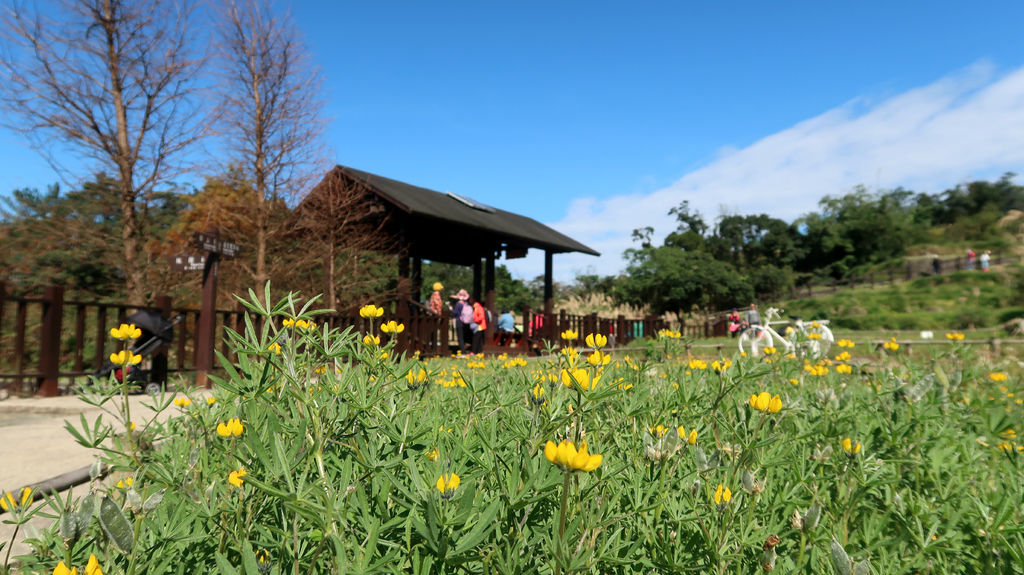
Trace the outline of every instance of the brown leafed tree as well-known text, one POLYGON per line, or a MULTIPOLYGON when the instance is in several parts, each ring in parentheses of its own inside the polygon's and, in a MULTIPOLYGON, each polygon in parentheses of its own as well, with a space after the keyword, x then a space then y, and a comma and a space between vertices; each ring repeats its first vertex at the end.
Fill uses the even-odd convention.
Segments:
POLYGON ((316 248, 306 251, 321 269, 322 284, 316 287, 323 290, 324 302, 335 309, 341 309, 370 294, 382 302, 392 295, 380 278, 394 278, 394 270, 382 275, 382 261, 391 261, 387 254, 394 254, 397 246, 395 225, 381 201, 360 182, 347 176, 339 167, 327 174, 296 208, 289 222, 289 238, 316 248))
POLYGON ((143 303, 153 294, 146 293, 138 201, 179 174, 185 152, 202 135, 204 124, 194 96, 195 80, 202 65, 189 40, 195 33, 191 20, 192 4, 178 0, 55 0, 38 4, 30 10, 16 2, 5 7, 2 17, 2 30, 5 43, 0 60, 0 105, 5 113, 3 123, 23 133, 59 172, 67 174, 66 157, 82 157, 99 163, 96 167, 112 175, 122 217, 120 235, 122 251, 119 263, 125 276, 127 294, 132 303, 143 303))
POLYGON ((251 248, 256 253, 252 278, 258 286, 270 279, 271 242, 280 234, 280 223, 275 223, 274 208, 281 202, 289 203, 312 184, 314 176, 323 171, 321 139, 325 124, 321 116, 323 104, 319 98, 320 74, 306 56, 307 52, 288 16, 275 12, 270 2, 265 0, 225 0, 220 9, 218 29, 222 103, 220 126, 232 164, 242 171, 246 180, 252 183, 253 196, 249 211, 254 233, 251 248))

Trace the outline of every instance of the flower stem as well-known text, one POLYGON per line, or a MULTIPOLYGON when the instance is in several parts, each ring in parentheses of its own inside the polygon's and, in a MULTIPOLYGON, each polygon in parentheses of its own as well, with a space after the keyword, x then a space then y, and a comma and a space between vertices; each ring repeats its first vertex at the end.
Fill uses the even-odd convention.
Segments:
POLYGON ((556 564, 555 575, 559 575, 561 571, 561 563, 562 559, 561 554, 562 549, 561 547, 564 534, 565 524, 567 512, 567 507, 570 476, 570 472, 564 472, 564 476, 560 512, 558 539, 556 543, 558 550, 556 557, 556 564))

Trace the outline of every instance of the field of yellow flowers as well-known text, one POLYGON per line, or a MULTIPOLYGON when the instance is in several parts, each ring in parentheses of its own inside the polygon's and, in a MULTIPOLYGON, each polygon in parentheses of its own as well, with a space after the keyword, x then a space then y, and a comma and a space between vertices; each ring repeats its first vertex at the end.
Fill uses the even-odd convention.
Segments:
MULTIPOLYGON (((788 573, 1024 573, 1022 444, 1018 444, 1024 394, 1015 370, 989 363, 955 338, 932 356, 909 359, 893 344, 877 351, 843 340, 830 357, 815 362, 771 352, 762 357, 686 357, 681 340, 669 331, 633 356, 608 353, 604 337, 566 332, 541 359, 498 357, 435 360, 395 357, 390 340, 401 324, 382 323, 380 308, 366 305, 361 314, 375 325, 370 333, 336 332, 317 324, 317 313, 289 298, 275 304, 253 294, 246 306, 262 319, 230 338, 238 354, 207 400, 183 392, 154 400, 154 411, 175 410, 181 415, 159 424, 154 415, 112 410, 109 416, 69 427, 82 445, 97 450, 114 473, 69 496, 31 505, 23 493, 3 494, 7 522, 47 512, 55 523, 20 562, 25 573, 429 573, 752 573, 775 569, 788 573)), ((127 390, 112 380, 83 391, 83 400, 105 406, 127 390)))

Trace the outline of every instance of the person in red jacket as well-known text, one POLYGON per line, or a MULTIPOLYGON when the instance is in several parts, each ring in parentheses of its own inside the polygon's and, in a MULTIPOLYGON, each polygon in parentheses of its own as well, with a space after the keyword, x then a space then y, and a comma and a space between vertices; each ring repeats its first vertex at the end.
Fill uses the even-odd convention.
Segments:
POLYGON ((481 353, 483 345, 485 333, 487 326, 487 314, 485 309, 478 300, 470 298, 473 308, 473 322, 472 326, 473 331, 471 352, 475 354, 481 353))

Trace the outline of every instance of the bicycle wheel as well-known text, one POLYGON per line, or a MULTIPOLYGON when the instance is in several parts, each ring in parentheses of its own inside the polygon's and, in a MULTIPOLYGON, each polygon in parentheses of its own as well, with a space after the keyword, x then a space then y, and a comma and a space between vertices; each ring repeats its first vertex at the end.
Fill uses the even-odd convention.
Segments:
POLYGON ((740 352, 752 357, 760 357, 761 350, 772 345, 772 339, 768 332, 760 329, 749 328, 742 332, 739 338, 738 344, 740 352))
POLYGON ((825 356, 834 342, 834 336, 829 328, 826 325, 810 326, 808 332, 809 338, 807 342, 807 353, 814 359, 818 359, 825 356))

